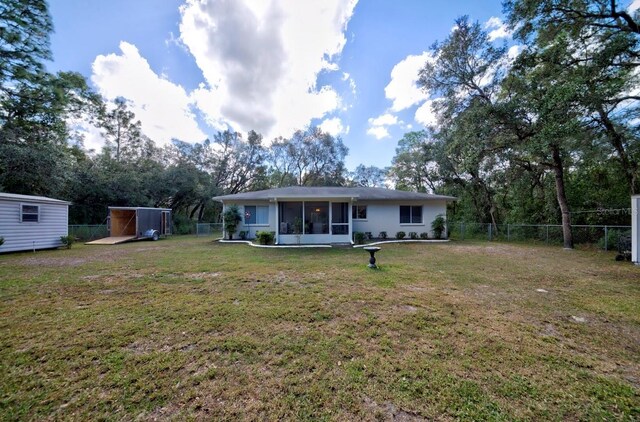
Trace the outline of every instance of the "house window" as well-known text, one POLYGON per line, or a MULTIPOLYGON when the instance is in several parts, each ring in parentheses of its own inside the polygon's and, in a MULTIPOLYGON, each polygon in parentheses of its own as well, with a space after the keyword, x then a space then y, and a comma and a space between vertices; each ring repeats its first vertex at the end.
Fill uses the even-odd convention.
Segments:
POLYGON ((21 205, 21 222, 39 222, 39 205, 21 205))
POLYGON ((367 219, 367 206, 363 205, 354 205, 352 208, 352 218, 355 219, 367 219))
POLYGON ((269 206, 244 206, 244 225, 269 225, 269 206))
POLYGON ((422 206, 400 206, 400 224, 422 224, 422 206))

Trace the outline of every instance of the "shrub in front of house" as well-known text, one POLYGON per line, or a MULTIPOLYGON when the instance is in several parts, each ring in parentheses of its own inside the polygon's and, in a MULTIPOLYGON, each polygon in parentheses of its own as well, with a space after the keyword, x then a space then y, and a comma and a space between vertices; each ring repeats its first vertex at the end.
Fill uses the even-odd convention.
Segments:
POLYGON ((418 238, 418 234, 415 232, 409 232, 409 237, 410 239, 414 239, 414 240, 418 238))
POLYGON ((229 240, 232 240, 233 234, 236 230, 237 227, 242 220, 239 210, 238 205, 232 205, 227 208, 223 215, 223 222, 224 228, 229 240))
POLYGON ((431 225, 432 230, 436 239, 440 239, 442 236, 445 230, 446 226, 446 222, 443 215, 439 213, 433 221, 431 225))
POLYGON ((379 234, 379 238, 385 240, 383 239, 387 239, 388 236, 386 231, 381 231, 379 234))
POLYGON ((429 236, 427 232, 421 232, 420 234, 420 238, 423 239, 428 239, 429 236))
POLYGON ((240 239, 245 240, 246 240, 248 232, 246 231, 240 231, 239 234, 240 239))
POLYGON ((264 245, 272 244, 275 236, 274 235, 275 232, 263 231, 259 231, 257 232, 256 233, 256 240, 257 238, 259 244, 264 245))
POLYGON ((354 240, 356 244, 363 244, 366 236, 364 232, 354 232, 353 237, 354 235, 354 240))
POLYGON ((373 238, 372 232, 365 232, 366 239, 368 240, 372 240, 373 238))
POLYGON ((399 239, 404 239, 406 235, 407 234, 403 231, 400 231, 396 233, 396 238, 399 239))

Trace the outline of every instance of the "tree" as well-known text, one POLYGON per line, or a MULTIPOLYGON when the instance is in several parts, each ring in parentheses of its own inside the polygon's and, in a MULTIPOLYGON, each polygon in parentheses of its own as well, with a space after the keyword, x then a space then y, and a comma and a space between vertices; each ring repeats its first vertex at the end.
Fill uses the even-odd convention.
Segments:
POLYGON ((474 204, 477 218, 489 218, 497 228, 495 190, 491 185, 491 169, 504 158, 497 156, 509 142, 509 137, 503 129, 504 121, 508 121, 511 117, 501 112, 501 108, 496 106, 496 100, 509 65, 505 47, 496 47, 490 42, 486 33, 478 23, 470 23, 468 17, 464 16, 456 20, 455 30, 441 43, 433 43, 432 54, 437 60, 428 62, 420 71, 418 84, 428 93, 436 98, 435 103, 441 129, 437 135, 441 142, 438 166, 441 172, 449 181, 459 185, 469 194, 474 204))
POLYGON ((111 111, 105 111, 100 120, 99 126, 105 130, 104 134, 106 147, 110 151, 115 150, 115 161, 121 161, 121 155, 130 158, 136 157, 137 153, 142 147, 143 141, 140 121, 135 119, 135 114, 127 108, 126 99, 119 97, 114 100, 115 106, 111 111))
POLYGON ((620 4, 615 0, 505 0, 504 5, 505 12, 509 17, 509 22, 513 28, 517 27, 517 36, 522 37, 536 33, 540 35, 542 43, 551 42, 562 32, 569 30, 576 34, 586 27, 590 30, 599 31, 603 29, 636 34, 640 34, 640 25, 635 16, 631 16, 626 10, 620 8, 620 4))
POLYGON ((382 169, 375 166, 366 166, 361 164, 356 167, 354 172, 350 173, 350 184, 354 186, 363 187, 378 187, 382 188, 386 186, 387 169, 382 169))
POLYGON ((547 0, 540 1, 512 0, 505 3, 505 10, 508 14, 510 24, 516 31, 518 39, 546 53, 542 56, 571 71, 570 78, 584 87, 576 99, 583 109, 582 124, 591 131, 593 137, 608 143, 612 153, 618 157, 630 192, 634 194, 640 191, 640 159, 637 146, 638 142, 637 125, 633 123, 640 117, 637 90, 639 82, 636 69, 640 62, 640 40, 637 21, 619 6, 616 1, 606 0, 589 1, 547 0))
POLYGON ((435 150, 437 147, 432 131, 422 131, 406 133, 398 143, 389 173, 395 184, 395 189, 406 190, 411 190, 419 192, 429 192, 434 193, 439 180, 438 169, 435 160, 435 150))
POLYGON ((340 186, 345 184, 346 169, 344 163, 348 150, 340 138, 335 138, 327 133, 323 133, 319 128, 315 127, 302 131, 296 131, 290 139, 279 139, 274 142, 267 158, 269 166, 269 178, 275 186, 283 186, 292 183, 302 186, 340 186))
POLYGON ((68 120, 87 108, 96 107, 100 99, 88 87, 84 78, 80 74, 69 72, 62 72, 56 75, 44 73, 33 75, 28 82, 17 81, 13 88, 0 98, 0 186, 7 191, 26 194, 57 195, 63 194, 67 182, 71 176, 70 172, 75 160, 67 141, 69 136, 68 120))
POLYGON ((0 85, 2 93, 11 90, 12 83, 28 80, 30 76, 42 73, 44 69, 43 61, 52 59, 49 40, 49 34, 54 30, 45 0, 4 0, 0 4, 0 85))

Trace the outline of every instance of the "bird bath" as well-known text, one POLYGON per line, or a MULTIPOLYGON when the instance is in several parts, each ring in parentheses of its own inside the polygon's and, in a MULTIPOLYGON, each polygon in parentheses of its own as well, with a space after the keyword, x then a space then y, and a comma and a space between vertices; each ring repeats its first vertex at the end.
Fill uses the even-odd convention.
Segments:
POLYGON ((375 253, 382 249, 379 247, 364 247, 366 248, 362 248, 368 252, 369 252, 370 256, 369 263, 368 267, 374 269, 378 268, 376 264, 376 262, 375 253))

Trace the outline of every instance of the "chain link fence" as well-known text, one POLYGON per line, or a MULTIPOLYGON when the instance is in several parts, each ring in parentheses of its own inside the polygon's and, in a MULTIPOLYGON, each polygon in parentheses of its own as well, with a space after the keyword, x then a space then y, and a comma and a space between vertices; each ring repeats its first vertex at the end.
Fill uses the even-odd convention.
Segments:
POLYGON ((81 241, 89 241, 106 237, 108 236, 108 232, 107 225, 106 224, 102 225, 68 225, 68 234, 81 241))
POLYGON ((207 236, 222 237, 223 227, 222 223, 196 223, 196 236, 207 236))
MULTIPOLYGON (((478 240, 527 241, 534 241, 561 245, 563 241, 562 225, 505 224, 494 225, 490 223, 482 223, 450 222, 448 227, 450 238, 461 240, 478 240)), ((609 225, 572 225, 572 232, 575 244, 595 244, 603 250, 616 250, 619 236, 630 235, 631 226, 609 225)))
MULTIPOLYGON (((173 227, 173 234, 180 235, 188 235, 207 236, 222 237, 222 223, 194 223, 175 225, 173 227)), ((89 241, 106 237, 108 237, 108 229, 106 224, 104 225, 68 225, 68 234, 81 241, 89 241)))

